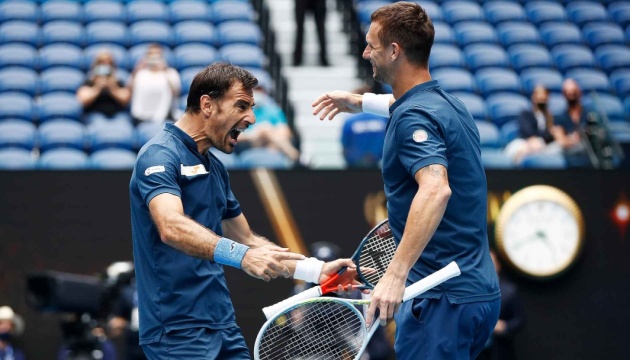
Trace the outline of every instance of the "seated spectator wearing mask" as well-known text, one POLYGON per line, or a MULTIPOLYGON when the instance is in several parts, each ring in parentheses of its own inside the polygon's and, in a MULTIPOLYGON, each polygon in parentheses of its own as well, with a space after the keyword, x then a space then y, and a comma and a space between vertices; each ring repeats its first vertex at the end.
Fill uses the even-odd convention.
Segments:
POLYGON ((181 89, 181 84, 178 72, 174 69, 169 67, 163 55, 163 51, 161 46, 156 44, 151 44, 147 49, 146 56, 139 61, 129 79, 129 87, 131 90, 131 115, 136 123, 143 121, 162 122, 176 118, 178 114, 172 113, 176 109, 175 104, 181 89))
POLYGON ((562 149, 555 139, 551 132, 554 126, 553 120, 553 116, 548 107, 549 94, 549 90, 541 85, 536 85, 531 96, 532 108, 521 111, 518 121, 519 129, 519 137, 511 142, 507 145, 505 151, 515 164, 520 164, 523 158, 530 154, 541 153, 560 153, 562 149))
POLYGON ((116 76, 116 66, 112 54, 108 51, 102 51, 97 54, 95 58, 88 74, 88 78, 85 82, 77 91, 76 98, 83 106, 84 115, 98 114, 108 119, 113 118, 117 113, 126 111, 130 98, 130 92, 116 76))
POLYGON ((566 79, 563 84, 562 91, 567 103, 567 108, 565 112, 554 119, 555 126, 551 129, 551 133, 562 148, 568 163, 569 167, 591 167, 586 148, 581 134, 587 121, 587 112, 584 108, 581 101, 582 93, 581 89, 574 79, 566 79))
POLYGON ((22 351, 14 346, 13 341, 15 337, 21 335, 24 329, 24 324, 22 318, 16 314, 11 307, 3 306, 0 309, 0 360, 24 360, 25 357, 22 351))

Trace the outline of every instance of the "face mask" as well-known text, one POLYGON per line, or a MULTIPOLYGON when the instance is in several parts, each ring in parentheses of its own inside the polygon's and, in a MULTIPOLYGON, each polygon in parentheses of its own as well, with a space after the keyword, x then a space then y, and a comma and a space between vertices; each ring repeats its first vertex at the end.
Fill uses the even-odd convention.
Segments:
POLYGON ((570 99, 566 102, 568 102, 568 105, 572 107, 578 104, 578 99, 570 99))
POLYGON ((94 69, 94 74, 98 76, 109 76, 111 73, 111 66, 107 65, 97 65, 94 69))
POLYGON ((9 342, 12 340, 12 336, 11 333, 7 332, 5 333, 0 333, 0 341, 9 342))
POLYGON ((540 109, 540 111, 545 112, 546 112, 547 108, 547 104, 548 105, 546 102, 543 102, 535 104, 537 105, 538 109, 540 109))

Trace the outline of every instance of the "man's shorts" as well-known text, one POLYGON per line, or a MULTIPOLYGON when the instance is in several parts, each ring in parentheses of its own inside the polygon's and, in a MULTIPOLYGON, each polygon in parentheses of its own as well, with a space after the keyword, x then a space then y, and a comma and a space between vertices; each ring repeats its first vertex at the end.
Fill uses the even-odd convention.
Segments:
POLYGON ((456 360, 475 359, 481 351, 492 332, 497 322, 500 309, 500 299, 460 304, 451 304, 444 295, 440 299, 416 299, 402 304, 399 312, 395 317, 397 326, 395 346, 396 354, 398 360, 452 359, 456 360))
POLYGON ((184 359, 207 360, 223 359, 246 360, 252 359, 239 327, 234 327, 228 329, 214 330, 206 328, 194 328, 177 330, 173 330, 163 335, 159 342, 143 345, 142 347, 146 355, 149 360, 177 360, 184 359))

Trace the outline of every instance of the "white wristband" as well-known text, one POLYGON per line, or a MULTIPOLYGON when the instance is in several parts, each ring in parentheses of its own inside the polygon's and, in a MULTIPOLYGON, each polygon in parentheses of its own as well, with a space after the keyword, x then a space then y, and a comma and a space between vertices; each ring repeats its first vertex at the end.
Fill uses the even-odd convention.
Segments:
POLYGON ((312 257, 297 261, 295 270, 293 278, 299 280, 303 280, 312 283, 319 283, 319 279, 324 262, 312 257))
POLYGON ((388 94, 384 94, 364 93, 362 101, 362 108, 363 112, 369 113, 381 116, 388 117, 389 115, 389 103, 392 95, 388 94))

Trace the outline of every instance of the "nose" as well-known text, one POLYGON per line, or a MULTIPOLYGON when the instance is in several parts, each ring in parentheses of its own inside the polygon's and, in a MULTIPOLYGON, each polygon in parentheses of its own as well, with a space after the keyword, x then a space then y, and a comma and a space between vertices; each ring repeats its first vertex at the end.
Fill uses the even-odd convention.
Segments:
POLYGON ((364 50, 362 55, 363 59, 368 60, 370 59, 370 48, 368 44, 364 50))

